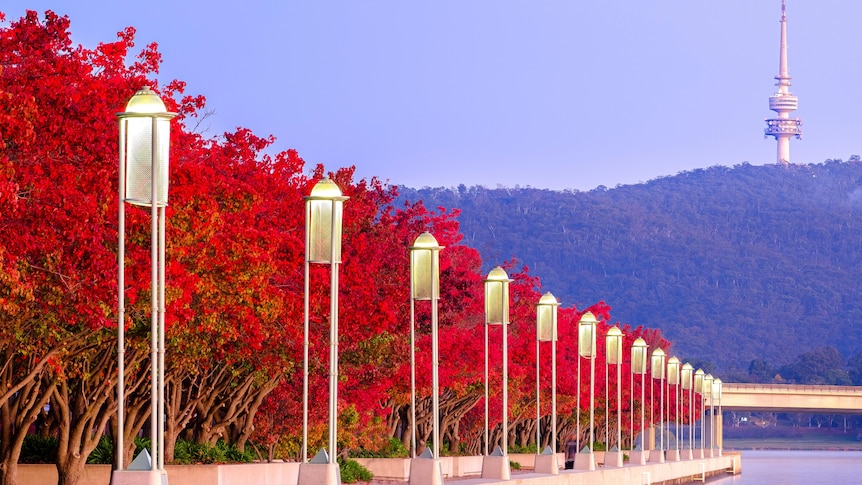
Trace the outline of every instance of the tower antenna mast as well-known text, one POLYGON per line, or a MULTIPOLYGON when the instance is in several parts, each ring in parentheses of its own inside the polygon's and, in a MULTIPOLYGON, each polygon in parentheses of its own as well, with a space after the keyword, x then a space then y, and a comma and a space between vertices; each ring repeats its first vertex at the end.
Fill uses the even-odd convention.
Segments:
POLYGON ((775 77, 777 81, 778 91, 769 98, 769 109, 778 113, 775 118, 766 119, 767 126, 764 130, 764 137, 774 136, 777 143, 777 163, 786 164, 790 162, 790 139, 794 137, 801 140, 802 134, 802 118, 791 118, 790 113, 798 109, 798 98, 790 93, 791 77, 788 70, 787 53, 787 31, 786 0, 782 0, 779 70, 779 74, 775 77))

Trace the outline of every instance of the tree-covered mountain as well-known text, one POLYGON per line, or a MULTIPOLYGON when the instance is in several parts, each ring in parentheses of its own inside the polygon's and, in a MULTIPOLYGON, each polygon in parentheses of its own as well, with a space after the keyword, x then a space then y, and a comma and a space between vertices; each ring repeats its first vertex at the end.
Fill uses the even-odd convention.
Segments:
POLYGON ((848 161, 828 160, 822 164, 713 167, 663 177, 644 183, 587 191, 556 191, 528 188, 401 188, 401 199, 424 201, 427 207, 459 208, 464 243, 480 250, 486 269, 513 258, 541 279, 544 290, 553 292, 563 304, 583 307, 601 299, 609 303, 620 322, 659 328, 674 344, 673 352, 692 362, 710 362, 726 373, 746 372, 755 359, 776 366, 790 363, 796 356, 820 347, 835 346, 846 358, 862 350, 862 294, 858 281, 862 271, 862 163, 856 155, 848 161))

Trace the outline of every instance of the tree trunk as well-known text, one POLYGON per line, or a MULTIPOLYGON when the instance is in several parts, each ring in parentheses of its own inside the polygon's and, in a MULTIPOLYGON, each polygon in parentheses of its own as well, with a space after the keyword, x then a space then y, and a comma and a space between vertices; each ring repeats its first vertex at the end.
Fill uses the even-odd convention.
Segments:
POLYGON ((86 462, 86 457, 76 456, 68 460, 62 468, 58 462, 57 467, 59 480, 57 485, 78 485, 83 483, 81 479, 82 479, 86 462))

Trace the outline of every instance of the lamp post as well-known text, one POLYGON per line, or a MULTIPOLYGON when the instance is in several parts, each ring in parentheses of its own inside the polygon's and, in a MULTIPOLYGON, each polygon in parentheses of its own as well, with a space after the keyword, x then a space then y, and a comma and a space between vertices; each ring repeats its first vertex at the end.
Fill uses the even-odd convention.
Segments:
MULTIPOLYGON (((609 400, 607 389, 609 389, 608 368, 611 365, 616 365, 616 387, 617 429, 616 444, 613 448, 609 448, 605 455, 605 466, 610 466, 623 467, 623 457, 621 440, 622 436, 621 430, 622 422, 621 393, 621 366, 623 358, 623 334, 619 327, 615 326, 609 329, 606 335, 606 404, 609 400)), ((609 445, 607 422, 609 421, 609 411, 606 411, 606 446, 609 445)))
POLYGON ((575 468, 581 470, 595 470, 595 460, 593 452, 594 440, 595 442, 594 430, 595 410, 594 410, 595 376, 596 334, 596 328, 598 321, 592 312, 587 311, 581 316, 578 326, 579 331, 578 338, 579 357, 588 358, 590 361, 590 401, 589 440, 584 452, 579 453, 576 457, 575 468))
POLYGON ((660 445, 658 450, 652 450, 650 458, 650 462, 665 463, 664 446, 664 435, 663 431, 664 419, 663 420, 664 398, 665 360, 666 355, 662 348, 658 348, 653 351, 651 361, 651 376, 653 380, 651 383, 651 388, 657 378, 659 380, 660 394, 659 419, 659 425, 660 445))
POLYGON ((681 384, 683 399, 686 391, 689 391, 689 409, 688 430, 689 434, 688 449, 683 451, 685 454, 684 459, 690 460, 693 459, 693 399, 692 390, 693 366, 689 363, 685 363, 681 369, 681 384))
MULTIPOLYGON (((418 237, 410 248, 411 294, 410 308, 411 318, 411 372, 412 458, 416 459, 415 378, 415 300, 426 300, 431 302, 432 354, 432 433, 433 453, 430 460, 411 461, 410 484, 443 484, 442 468, 440 463, 439 402, 439 377, 438 367, 439 361, 438 328, 439 270, 439 253, 442 248, 432 234, 425 232, 418 237)), ((427 447, 423 457, 428 458, 427 447)))
MULTIPOLYGON (((700 419, 700 446, 695 456, 700 459, 704 458, 704 400, 703 392, 704 386, 704 380, 705 374, 703 370, 699 368, 694 374, 693 390, 695 394, 700 394, 700 398, 698 400, 701 404, 699 413, 700 419)), ((696 407, 693 401, 692 408, 696 407)))
POLYGON ((306 207, 305 219, 306 225, 304 283, 304 339, 303 386, 303 434, 302 457, 298 482, 300 485, 325 483, 330 484, 340 483, 340 474, 337 462, 337 392, 338 370, 338 266, 341 261, 341 245, 343 204, 348 198, 342 195, 340 188, 326 176, 314 185, 309 196, 305 197, 306 207), (330 298, 330 357, 329 402, 329 456, 323 448, 310 462, 306 463, 308 434, 309 296, 309 267, 310 263, 331 265, 330 298))
POLYGON ((482 478, 497 478, 509 480, 510 474, 509 461, 507 452, 508 442, 507 436, 508 426, 508 405, 507 326, 509 322, 509 283, 512 281, 501 267, 497 266, 490 271, 484 282, 485 312, 485 454, 482 473, 482 478), (488 402, 489 398, 488 383, 488 329, 489 325, 502 325, 502 435, 501 439, 502 445, 489 454, 488 402))
POLYGON ((712 442, 713 444, 714 427, 712 403, 712 384, 714 380, 713 376, 710 374, 706 374, 703 379, 703 398, 705 403, 708 398, 710 407, 709 411, 709 430, 710 434, 709 445, 709 449, 707 456, 711 458, 714 457, 712 442))
POLYGON ((718 403, 718 413, 714 423, 713 446, 716 450, 717 456, 722 456, 722 449, 723 417, 721 408, 722 382, 720 378, 713 379, 713 382, 711 395, 718 403))
POLYGON ((678 357, 673 356, 667 361, 668 405, 668 423, 670 420, 670 386, 674 386, 674 405, 675 443, 675 448, 669 451, 671 461, 680 461, 679 444, 679 413, 680 367, 680 361, 678 357))
POLYGON ((165 272, 165 208, 168 202, 170 121, 176 114, 168 112, 159 96, 145 86, 128 101, 125 112, 118 113, 119 131, 118 284, 118 381, 117 388, 118 410, 117 468, 116 483, 122 483, 133 478, 124 469, 124 362, 125 292, 124 271, 125 249, 125 202, 151 209, 151 447, 152 453, 149 474, 150 484, 167 483, 167 476, 164 467, 164 436, 165 272))
POLYGON ((537 432, 536 436, 537 442, 537 454, 535 464, 535 472, 540 473, 558 474, 559 470, 556 452, 557 447, 556 424, 556 352, 557 330, 557 311, 559 304, 557 299, 548 291, 540 299, 536 307, 537 322, 536 357, 536 390, 537 432), (540 450, 541 437, 540 386, 540 342, 546 342, 551 341, 552 351, 552 385, 551 398, 552 402, 550 446, 543 451, 540 450))
MULTIPOLYGON (((641 448, 638 452, 633 451, 630 460, 632 464, 636 463, 642 465, 646 464, 646 439, 645 416, 645 377, 647 369, 648 346, 643 338, 638 337, 632 345, 631 352, 631 374, 641 374, 641 411, 640 419, 641 441, 641 448)), ((634 446, 634 432, 632 429, 632 443, 634 446)))

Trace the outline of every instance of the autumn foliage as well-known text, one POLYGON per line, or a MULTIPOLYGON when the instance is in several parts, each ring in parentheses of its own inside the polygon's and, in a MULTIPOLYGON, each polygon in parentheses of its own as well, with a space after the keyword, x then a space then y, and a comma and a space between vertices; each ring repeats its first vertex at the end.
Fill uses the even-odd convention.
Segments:
MULTIPOLYGON (((455 209, 427 208, 419 201, 393 207, 398 189, 377 179, 355 181, 352 166, 325 173, 323 166, 307 166, 295 151, 269 154, 272 140, 243 128, 212 138, 193 131, 198 118, 206 116, 204 97, 186 95, 182 81, 156 82, 161 53, 151 44, 134 54, 134 28, 119 31, 117 39, 90 49, 72 44, 68 19, 48 12, 0 24, 0 356, 0 484, 17 483, 16 463, 27 433, 54 433, 62 443, 57 461, 62 483, 77 484, 85 460, 105 431, 116 434, 117 332, 117 114, 138 88, 149 84, 178 116, 172 121, 170 191, 167 230, 167 458, 178 436, 209 444, 223 439, 238 446, 265 445, 271 457, 297 458, 301 437, 304 252, 304 197, 322 176, 331 176, 346 196, 339 296, 339 452, 382 448, 390 437, 410 443, 410 317, 408 248, 422 231, 430 231, 441 244, 440 355, 442 447, 449 453, 480 453, 483 445, 483 278, 479 252, 462 244, 455 209), (39 415, 40 429, 31 426, 39 415)), ((490 329, 492 443, 505 431, 520 446, 535 444, 535 305, 543 291, 539 279, 510 262, 512 305, 509 333, 509 430, 501 430, 501 328, 490 329)), ((131 458, 130 442, 149 420, 149 212, 126 206, 126 436, 125 462, 131 458)), ((329 266, 312 265, 310 277, 311 403, 310 451, 325 444, 329 329, 329 266)), ((588 403, 587 374, 577 377, 577 321, 585 310, 563 305, 559 312, 558 391, 559 440, 575 439, 576 421, 588 403)), ((431 436, 431 368, 430 307, 417 301, 417 424, 420 449, 431 436)), ((589 308, 600 319, 597 369, 604 369, 604 335, 612 322, 609 305, 599 302, 589 308)), ((641 335, 654 347, 669 348, 658 332, 624 325, 626 357, 633 339, 641 335)), ((543 428, 550 418, 550 365, 541 366, 543 428)), ((596 374, 597 397, 605 396, 604 372, 596 374)), ((630 386, 624 385, 624 423, 628 423, 630 386)), ((550 344, 542 344, 543 361, 548 362, 550 344)))

